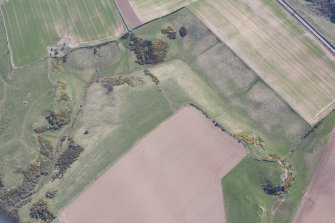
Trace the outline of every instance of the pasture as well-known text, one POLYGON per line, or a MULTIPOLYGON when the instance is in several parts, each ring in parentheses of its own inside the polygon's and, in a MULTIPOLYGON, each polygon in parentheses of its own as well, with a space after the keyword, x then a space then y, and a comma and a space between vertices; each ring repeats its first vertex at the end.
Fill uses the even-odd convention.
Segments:
POLYGON ((87 222, 137 222, 141 223, 168 222, 201 222, 218 223, 225 222, 225 218, 220 180, 225 175, 245 156, 246 152, 241 144, 228 134, 222 132, 217 128, 199 111, 191 107, 186 107, 167 120, 142 140, 128 153, 110 168, 66 208, 61 214, 60 221, 64 223, 87 222))
POLYGON ((0 170, 5 182, 5 186, 10 188, 16 186, 23 176, 15 170, 19 168, 25 168, 37 155, 39 148, 36 142, 36 138, 32 135, 32 129, 35 122, 40 120, 40 116, 42 112, 48 109, 52 102, 54 86, 49 82, 47 75, 47 63, 39 63, 30 67, 30 70, 19 70, 14 72, 12 80, 2 79, 0 86, 0 146, 0 170), (23 106, 24 100, 28 100, 27 107, 23 106))
POLYGON ((334 71, 335 67, 335 62, 334 57, 293 18, 283 10, 279 4, 274 1, 258 1, 246 0, 230 1, 200 0, 188 6, 193 13, 199 18, 247 64, 253 70, 272 88, 300 115, 311 125, 315 124, 327 115, 335 106, 334 102, 335 90, 333 87, 335 83, 334 71))
POLYGON ((52 0, 11 0, 1 6, 3 11, 11 47, 13 52, 15 66, 22 66, 36 61, 47 55, 47 47, 56 45, 58 42, 67 43, 70 47, 74 47, 84 43, 105 40, 117 39, 126 31, 125 27, 113 1, 111 0, 86 1, 52 0))

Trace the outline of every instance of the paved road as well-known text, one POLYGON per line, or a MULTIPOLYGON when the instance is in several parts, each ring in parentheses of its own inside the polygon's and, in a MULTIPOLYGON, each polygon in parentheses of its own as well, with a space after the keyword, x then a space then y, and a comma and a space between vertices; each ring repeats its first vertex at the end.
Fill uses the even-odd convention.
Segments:
POLYGON ((333 45, 331 44, 319 33, 305 20, 287 3, 283 0, 276 0, 288 11, 301 23, 320 41, 335 57, 335 49, 333 45))

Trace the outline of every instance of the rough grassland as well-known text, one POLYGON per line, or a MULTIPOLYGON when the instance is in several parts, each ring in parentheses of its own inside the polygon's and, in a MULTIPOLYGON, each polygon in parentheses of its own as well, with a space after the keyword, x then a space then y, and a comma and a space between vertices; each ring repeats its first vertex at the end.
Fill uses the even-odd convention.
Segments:
POLYGON ((0 161, 0 170, 7 187, 11 187, 16 185, 22 177, 22 175, 15 172, 17 167, 21 167, 25 168, 35 157, 39 150, 36 140, 32 133, 33 124, 38 120, 40 120, 40 113, 45 110, 50 106, 53 96, 53 87, 47 77, 47 63, 39 63, 26 70, 19 70, 14 72, 12 81, 2 80, 0 87, 0 91, 2 95, 0 102, 0 161), (28 105, 26 109, 22 104, 23 100, 28 100, 28 105))
POLYGON ((61 215, 61 222, 66 223, 80 222, 85 223, 94 222, 98 223, 117 222, 131 223, 135 221, 139 223, 173 222, 196 223, 225 223, 225 218, 220 181, 221 177, 228 173, 246 154, 242 144, 238 143, 236 139, 218 129, 199 111, 191 107, 187 107, 178 112, 143 139, 128 153, 109 169, 66 208, 61 215))
MULTIPOLYGON (((84 151, 77 162, 70 168, 62 179, 51 182, 49 177, 43 180, 39 186, 36 194, 32 196, 33 201, 45 198, 45 191, 58 190, 58 194, 53 200, 49 202, 50 207, 55 214, 59 213, 66 205, 86 187, 98 177, 105 169, 113 164, 117 160, 140 138, 172 114, 171 113, 168 104, 160 93, 157 87, 153 84, 149 78, 145 78, 143 72, 135 72, 132 76, 140 74, 140 77, 144 78, 144 85, 133 87, 125 86, 115 87, 113 92, 107 95, 105 89, 100 84, 94 84, 87 89, 87 98, 83 101, 82 99, 85 86, 93 72, 99 68, 104 75, 118 75, 121 73, 106 73, 111 69, 116 72, 126 70, 131 71, 133 66, 126 66, 123 60, 127 60, 124 49, 116 47, 113 43, 100 48, 102 58, 93 55, 93 49, 82 49, 75 51, 69 55, 67 63, 61 67, 62 71, 58 73, 50 72, 50 76, 52 81, 62 80, 69 84, 69 88, 71 92, 71 101, 74 115, 78 110, 82 103, 82 112, 78 117, 77 121, 73 128, 66 126, 60 131, 45 133, 44 136, 51 140, 55 146, 62 135, 69 135, 73 136, 76 142, 84 147, 84 151), (84 135, 85 130, 89 130, 89 135, 84 135)), ((30 220, 29 213, 30 204, 23 207, 19 212, 21 219, 26 221, 30 220)), ((43 113, 38 112, 39 117, 43 120, 43 113)))
POLYGON ((62 39, 68 42, 72 47, 82 43, 105 39, 114 39, 121 36, 120 35, 126 30, 112 0, 104 0, 92 1, 88 0, 82 1, 56 0, 12 0, 2 6, 7 27, 11 46, 13 52, 15 66, 21 66, 33 62, 41 58, 47 54, 47 47, 55 44, 62 39))
POLYGON ((329 113, 334 107, 335 87, 335 76, 333 75, 335 68, 335 61, 332 55, 326 50, 305 30, 275 2, 266 0, 260 1, 246 0, 228 1, 202 0, 196 2, 189 6, 192 12, 196 15, 222 40, 230 47, 268 84, 298 113, 310 124, 315 124, 329 113))

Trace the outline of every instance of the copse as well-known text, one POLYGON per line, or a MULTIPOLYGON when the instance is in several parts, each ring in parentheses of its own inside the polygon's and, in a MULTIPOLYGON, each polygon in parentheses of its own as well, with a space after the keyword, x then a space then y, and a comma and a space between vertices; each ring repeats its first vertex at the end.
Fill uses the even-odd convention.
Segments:
POLYGON ((44 200, 40 200, 34 203, 33 204, 30 210, 30 214, 31 218, 32 218, 36 219, 41 220, 48 223, 54 220, 55 219, 55 215, 50 211, 48 207, 47 202, 43 201, 44 200))

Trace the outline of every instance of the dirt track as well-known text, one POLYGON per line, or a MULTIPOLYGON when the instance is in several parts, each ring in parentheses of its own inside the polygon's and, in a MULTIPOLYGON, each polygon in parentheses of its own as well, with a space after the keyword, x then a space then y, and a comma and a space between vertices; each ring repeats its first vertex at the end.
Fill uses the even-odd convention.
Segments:
POLYGON ((326 223, 335 222, 335 201, 335 135, 335 128, 324 152, 319 162, 318 166, 306 193, 305 194, 303 199, 296 214, 293 223, 326 223))
POLYGON ((113 166, 65 209, 61 215, 60 222, 71 223, 115 223, 174 223, 178 222, 189 223, 224 223, 225 219, 221 180, 229 171, 242 160, 246 153, 242 145, 229 135, 222 132, 217 128, 198 111, 191 107, 186 107, 160 126, 136 145, 130 152, 113 166))

